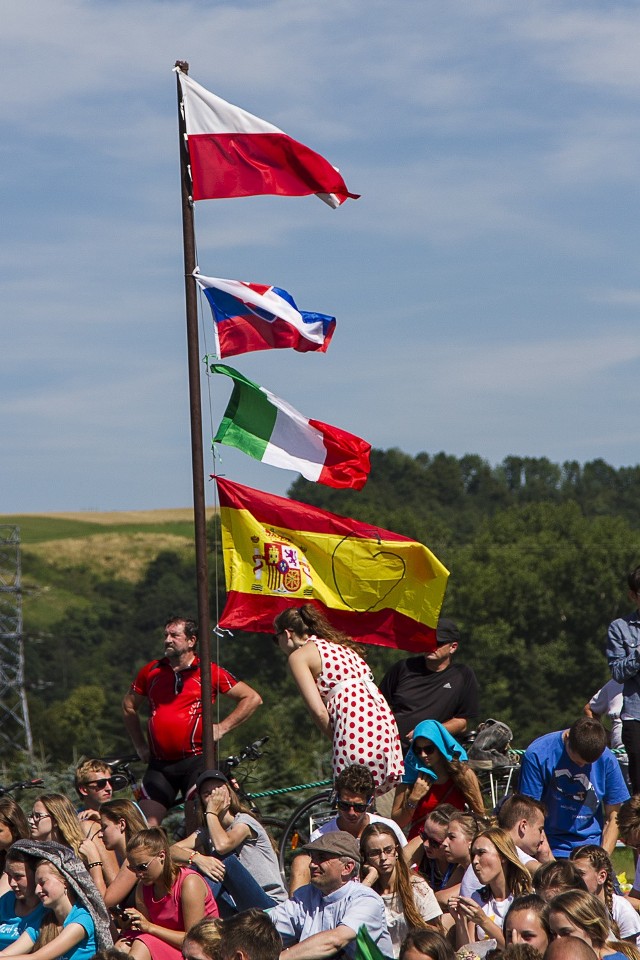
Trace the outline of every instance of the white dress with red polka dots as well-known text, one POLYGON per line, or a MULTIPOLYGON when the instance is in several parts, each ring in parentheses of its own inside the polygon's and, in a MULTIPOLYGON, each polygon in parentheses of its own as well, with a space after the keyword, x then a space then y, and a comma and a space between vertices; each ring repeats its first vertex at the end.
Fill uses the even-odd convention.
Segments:
POLYGON ((333 729, 333 749, 332 766, 334 779, 343 769, 353 764, 363 764, 371 769, 378 794, 384 792, 400 780, 403 772, 403 760, 398 730, 395 719, 385 699, 376 686, 370 668, 358 654, 346 647, 314 636, 309 639, 317 646, 323 668, 316 680, 317 688, 326 706, 333 729))

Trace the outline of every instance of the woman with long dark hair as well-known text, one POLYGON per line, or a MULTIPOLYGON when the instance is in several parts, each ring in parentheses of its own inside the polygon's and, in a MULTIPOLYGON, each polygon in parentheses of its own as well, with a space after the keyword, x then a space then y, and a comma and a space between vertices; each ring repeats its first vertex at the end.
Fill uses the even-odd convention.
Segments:
POLYGON ((196 785, 198 801, 197 816, 200 825, 195 832, 172 846, 172 854, 177 862, 183 862, 203 873, 211 881, 210 885, 222 912, 226 915, 235 908, 243 910, 253 907, 268 908, 287 899, 276 855, 270 840, 262 824, 244 807, 222 771, 210 770, 200 775, 196 785), (231 898, 221 896, 224 889, 231 898))
POLYGON ((360 763, 371 768, 377 793, 385 792, 400 779, 403 770, 402 751, 396 722, 386 701, 376 686, 370 669, 363 658, 363 648, 346 635, 334 629, 323 615, 313 606, 308 604, 299 608, 289 607, 277 616, 274 623, 275 640, 288 659, 288 665, 314 723, 333 743, 332 763, 333 779, 350 764, 360 763))
POLYGON ((468 809, 481 816, 485 814, 484 803, 477 777, 468 765, 466 752, 440 722, 427 719, 416 726, 411 747, 405 759, 405 769, 401 783, 396 788, 392 817, 403 828, 409 827, 409 840, 418 835, 429 812, 445 802, 460 810, 468 809))
POLYGON ((104 847, 115 854, 118 864, 118 872, 108 885, 104 897, 105 903, 108 908, 135 906, 135 893, 136 879, 134 873, 129 869, 126 854, 127 845, 139 831, 146 829, 148 825, 138 806, 130 800, 117 798, 102 803, 99 811, 101 828, 100 833, 104 847))
POLYGON ((431 927, 437 930, 441 929, 440 919, 442 912, 430 887, 424 879, 410 872, 405 860, 398 840, 392 828, 379 823, 371 823, 364 831, 360 840, 363 863, 361 871, 361 883, 370 887, 381 896, 384 902, 387 925, 394 951, 393 956, 398 958, 402 941, 410 929, 431 927))
POLYGON ((9 880, 5 873, 5 864, 6 852, 17 839, 27 839, 30 835, 30 830, 28 822, 21 807, 11 797, 5 796, 0 799, 0 895, 9 891, 9 880))

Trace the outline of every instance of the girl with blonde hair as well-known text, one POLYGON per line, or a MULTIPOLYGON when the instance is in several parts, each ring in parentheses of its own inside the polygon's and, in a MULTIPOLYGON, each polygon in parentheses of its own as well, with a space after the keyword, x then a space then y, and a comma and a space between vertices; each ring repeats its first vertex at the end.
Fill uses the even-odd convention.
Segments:
POLYGON ((41 795, 35 800, 31 813, 28 818, 32 839, 36 841, 55 841, 71 849, 75 855, 84 863, 89 874, 102 895, 106 889, 102 869, 103 865, 98 849, 93 841, 85 836, 76 812, 73 806, 66 796, 54 793, 41 795))
POLYGON ((462 881, 471 863, 471 845, 480 830, 486 828, 489 821, 485 818, 480 818, 474 813, 456 811, 451 815, 447 828, 447 832, 441 848, 448 863, 453 866, 453 870, 447 878, 446 882, 436 894, 438 901, 444 909, 448 910, 448 900, 452 897, 459 895, 462 881))
POLYGON ((549 923, 552 934, 556 937, 574 936, 587 942, 601 960, 624 960, 626 956, 632 960, 640 960, 640 951, 629 942, 610 939, 610 919, 605 904, 595 896, 587 891, 574 890, 564 892, 553 898, 549 905, 549 923))
POLYGON ((507 911, 515 898, 531 892, 531 876, 519 859, 514 842, 508 833, 497 827, 492 827, 480 833, 474 840, 471 849, 471 861, 473 869, 483 887, 468 897, 453 897, 449 902, 449 908, 456 925, 456 939, 458 947, 486 939, 494 938, 500 947, 505 945, 502 928, 507 911))
POLYGON ((596 845, 586 845, 571 851, 570 858, 584 881, 588 891, 604 903, 615 931, 621 940, 628 940, 635 944, 640 933, 640 918, 629 901, 615 892, 613 867, 609 856, 603 847, 596 845))

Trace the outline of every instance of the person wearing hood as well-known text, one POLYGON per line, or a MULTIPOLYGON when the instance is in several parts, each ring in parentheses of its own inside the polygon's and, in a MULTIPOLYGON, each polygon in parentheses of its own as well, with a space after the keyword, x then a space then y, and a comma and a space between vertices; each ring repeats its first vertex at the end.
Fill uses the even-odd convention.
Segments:
MULTIPOLYGON (((32 857, 36 860, 35 879, 35 891, 42 903, 52 914, 52 921, 59 930, 56 936, 34 951, 33 947, 40 931, 27 927, 12 948, 12 955, 16 957, 27 956, 33 960, 88 960, 100 949, 112 947, 108 913, 101 896, 83 863, 68 847, 54 841, 19 840, 13 846, 13 850, 32 857)), ((48 922, 45 916, 41 931, 48 922)))
POLYGON ((467 764, 467 754, 463 748, 440 722, 433 720, 424 720, 416 726, 412 743, 405 759, 405 769, 401 784, 397 785, 391 817, 403 828, 409 827, 408 837, 410 841, 419 835, 428 813, 441 803, 448 803, 461 810, 468 809, 481 816, 486 815, 479 783, 475 774, 467 764))

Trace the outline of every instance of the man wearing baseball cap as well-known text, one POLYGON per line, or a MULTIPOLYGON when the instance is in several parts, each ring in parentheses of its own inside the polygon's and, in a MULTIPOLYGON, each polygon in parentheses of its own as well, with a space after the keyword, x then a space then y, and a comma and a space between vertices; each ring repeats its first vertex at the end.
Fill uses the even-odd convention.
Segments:
POLYGON ((374 891, 355 880, 360 864, 360 851, 358 841, 345 831, 332 831, 303 846, 302 851, 310 856, 311 884, 300 887, 291 898, 269 910, 269 914, 286 947, 280 960, 315 960, 345 955, 350 958, 354 956, 358 931, 363 924, 385 957, 393 957, 393 950, 387 927, 383 900, 374 891))
POLYGON ((460 634, 456 624, 450 619, 440 618, 436 630, 436 645, 434 650, 395 663, 385 675, 380 685, 380 689, 389 704, 396 719, 401 737, 406 741, 411 740, 415 726, 423 720, 430 719, 440 721, 455 738, 466 730, 467 720, 479 716, 478 685, 474 672, 466 665, 451 662, 460 642, 460 634))

